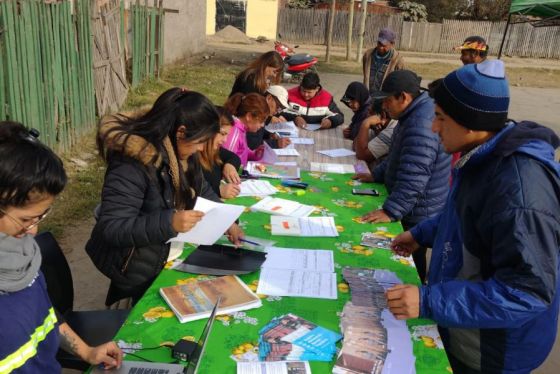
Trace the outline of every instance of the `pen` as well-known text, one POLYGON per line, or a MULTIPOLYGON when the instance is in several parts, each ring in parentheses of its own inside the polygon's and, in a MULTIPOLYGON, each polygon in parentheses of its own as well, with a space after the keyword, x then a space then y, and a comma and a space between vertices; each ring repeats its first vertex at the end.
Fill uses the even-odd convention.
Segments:
POLYGON ((246 243, 255 245, 260 246, 261 244, 256 242, 247 240, 243 238, 240 238, 239 241, 244 242, 246 243))

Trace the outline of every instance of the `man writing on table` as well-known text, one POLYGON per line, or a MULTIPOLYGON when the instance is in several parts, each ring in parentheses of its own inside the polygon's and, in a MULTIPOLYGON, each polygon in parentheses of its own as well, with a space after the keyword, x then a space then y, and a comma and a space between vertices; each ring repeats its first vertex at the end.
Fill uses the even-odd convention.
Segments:
POLYGON ((560 282, 558 277, 560 238, 560 166, 554 159, 554 151, 560 143, 553 131, 531 122, 508 123, 509 90, 502 62, 498 60, 468 65, 450 74, 432 88, 436 107, 432 130, 438 134, 448 153, 461 152, 461 157, 453 169, 453 184, 443 211, 435 217, 425 220, 393 240, 392 247, 398 254, 409 254, 421 245, 433 247, 428 286, 399 285, 387 291, 389 309, 400 319, 421 317, 434 319, 438 324, 454 373, 528 373, 539 366, 546 358, 554 344, 557 327, 560 282))

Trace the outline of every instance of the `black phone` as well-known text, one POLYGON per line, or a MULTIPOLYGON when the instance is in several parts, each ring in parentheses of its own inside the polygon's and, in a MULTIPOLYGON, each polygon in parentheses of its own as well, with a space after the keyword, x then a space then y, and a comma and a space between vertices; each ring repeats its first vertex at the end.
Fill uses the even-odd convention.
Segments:
POLYGON ((373 189, 352 189, 352 194, 355 195, 364 195, 375 196, 379 196, 379 192, 377 190, 373 189))

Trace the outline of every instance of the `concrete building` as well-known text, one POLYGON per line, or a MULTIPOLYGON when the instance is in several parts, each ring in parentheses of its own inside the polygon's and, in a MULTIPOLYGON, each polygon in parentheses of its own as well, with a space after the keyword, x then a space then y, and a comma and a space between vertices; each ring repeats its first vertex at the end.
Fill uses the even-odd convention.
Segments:
POLYGON ((231 25, 246 33, 250 37, 264 36, 272 40, 276 39, 278 11, 278 0, 207 0, 206 7, 206 35, 212 35, 227 25, 231 25))

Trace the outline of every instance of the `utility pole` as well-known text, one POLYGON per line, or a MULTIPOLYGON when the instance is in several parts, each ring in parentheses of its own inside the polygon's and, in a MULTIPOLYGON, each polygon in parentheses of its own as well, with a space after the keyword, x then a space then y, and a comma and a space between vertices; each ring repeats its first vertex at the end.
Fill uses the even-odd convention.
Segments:
POLYGON ((358 46, 356 60, 357 61, 359 62, 362 57, 362 52, 365 32, 365 28, 367 16, 367 0, 362 0, 361 5, 362 9, 362 14, 359 33, 358 46))
POLYGON ((328 29, 327 39, 326 58, 326 62, 329 63, 330 61, 332 45, 332 38, 333 32, 334 22, 336 7, 336 0, 331 0, 331 4, 329 16, 328 29))
POLYGON ((346 52, 346 60, 348 61, 352 58, 350 57, 351 53, 352 45, 353 31, 354 9, 354 0, 348 0, 349 2, 349 8, 348 29, 347 37, 346 52))

